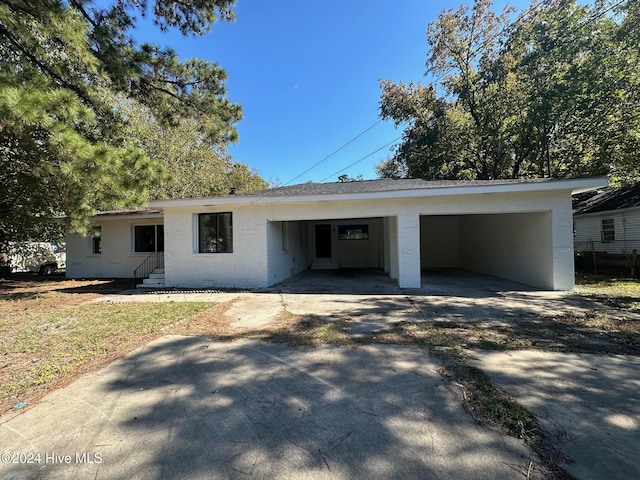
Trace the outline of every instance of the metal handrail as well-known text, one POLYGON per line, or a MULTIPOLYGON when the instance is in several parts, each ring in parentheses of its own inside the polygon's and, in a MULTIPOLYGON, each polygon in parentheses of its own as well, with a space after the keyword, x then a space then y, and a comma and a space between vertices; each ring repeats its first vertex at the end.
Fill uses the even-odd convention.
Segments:
POLYGON ((164 268, 164 252, 152 252, 134 271, 134 276, 137 285, 143 278, 148 278, 149 274, 153 272, 156 268, 164 268))

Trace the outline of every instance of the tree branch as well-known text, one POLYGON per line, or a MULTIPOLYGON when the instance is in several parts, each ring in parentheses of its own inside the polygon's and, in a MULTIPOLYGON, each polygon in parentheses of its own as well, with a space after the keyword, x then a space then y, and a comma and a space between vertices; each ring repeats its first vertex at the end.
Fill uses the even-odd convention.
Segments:
POLYGON ((63 79, 60 75, 47 65, 21 44, 18 38, 17 40, 0 22, 0 33, 6 37, 13 45, 37 67, 44 73, 56 81, 62 86, 74 92, 86 103, 90 105, 94 105, 94 103, 84 90, 77 85, 70 83, 63 79))
POLYGON ((81 3, 76 0, 70 0, 70 4, 74 6, 91 25, 95 28, 97 28, 98 24, 93 17, 91 17, 87 11, 86 11, 81 3))

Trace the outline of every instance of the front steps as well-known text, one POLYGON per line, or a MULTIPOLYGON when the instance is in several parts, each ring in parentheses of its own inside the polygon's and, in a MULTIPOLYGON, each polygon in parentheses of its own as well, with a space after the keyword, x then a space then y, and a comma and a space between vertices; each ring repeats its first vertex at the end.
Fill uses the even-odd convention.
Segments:
POLYGON ((142 283, 137 285, 137 288, 154 288, 152 289, 163 288, 165 285, 165 272, 164 268, 157 268, 150 274, 148 278, 144 278, 142 283))

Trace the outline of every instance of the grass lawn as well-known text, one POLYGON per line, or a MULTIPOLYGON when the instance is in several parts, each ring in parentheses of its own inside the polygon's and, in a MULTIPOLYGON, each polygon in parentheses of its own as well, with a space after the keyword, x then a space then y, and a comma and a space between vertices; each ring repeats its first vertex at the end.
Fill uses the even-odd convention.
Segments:
POLYGON ((99 367, 143 345, 162 332, 163 328, 213 308, 215 304, 202 302, 125 304, 91 303, 109 283, 97 281, 86 282, 57 279, 43 281, 26 280, 17 282, 0 282, 0 415, 21 402, 31 402, 49 390, 70 381, 79 374, 99 367))
POLYGON ((640 284, 639 279, 619 277, 601 274, 582 274, 580 273, 576 275, 576 292, 580 295, 589 297, 606 304, 610 306, 634 312, 640 312, 640 284))

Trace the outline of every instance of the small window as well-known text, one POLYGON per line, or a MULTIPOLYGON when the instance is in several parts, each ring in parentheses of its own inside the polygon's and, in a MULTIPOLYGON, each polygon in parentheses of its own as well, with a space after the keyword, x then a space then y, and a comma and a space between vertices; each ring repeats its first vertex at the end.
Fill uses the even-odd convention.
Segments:
POLYGON ((369 238, 368 233, 368 225, 364 224, 365 225, 338 225, 338 240, 366 240, 369 238))
POLYGON ((615 241, 615 228, 613 219, 602 219, 601 224, 601 229, 602 243, 606 243, 615 241))
POLYGON ((102 252, 101 241, 101 227, 96 227, 93 232, 91 239, 91 253, 94 254, 101 254, 102 252))
POLYGON ((232 215, 229 211, 225 213, 207 213, 198 215, 198 253, 233 253, 232 215))
POLYGON ((134 227, 134 252, 138 253, 149 252, 160 252, 164 251, 164 234, 163 225, 138 225, 134 227))

